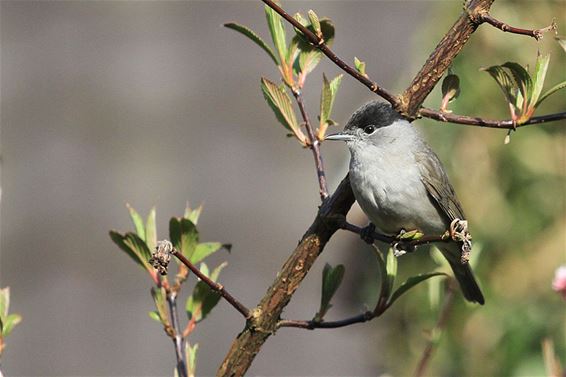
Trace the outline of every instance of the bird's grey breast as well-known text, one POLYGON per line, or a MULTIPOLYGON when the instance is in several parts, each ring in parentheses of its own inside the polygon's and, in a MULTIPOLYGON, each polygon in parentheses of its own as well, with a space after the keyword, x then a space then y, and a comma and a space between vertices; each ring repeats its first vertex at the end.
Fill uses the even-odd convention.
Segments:
POLYGON ((395 235, 402 229, 409 230, 419 229, 426 234, 442 232, 446 229, 445 221, 439 214, 437 209, 432 202, 421 179, 421 173, 415 155, 415 140, 395 140, 378 145, 368 144, 361 146, 351 146, 350 176, 352 188, 357 201, 372 223, 380 230, 385 233, 395 235))

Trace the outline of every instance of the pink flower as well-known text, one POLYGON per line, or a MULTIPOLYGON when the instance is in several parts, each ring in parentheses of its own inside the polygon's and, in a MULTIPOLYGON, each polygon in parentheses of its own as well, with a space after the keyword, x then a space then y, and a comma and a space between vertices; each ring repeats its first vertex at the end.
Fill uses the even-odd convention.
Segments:
POLYGON ((566 265, 563 265, 556 269, 554 278, 552 284, 552 286, 553 290, 557 292, 566 300, 566 265))

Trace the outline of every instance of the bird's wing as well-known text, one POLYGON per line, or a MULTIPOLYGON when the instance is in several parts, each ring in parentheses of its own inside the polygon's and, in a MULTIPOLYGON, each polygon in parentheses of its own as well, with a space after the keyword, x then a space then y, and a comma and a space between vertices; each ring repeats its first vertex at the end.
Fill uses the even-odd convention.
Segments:
POLYGON ((421 179, 433 201, 437 206, 447 217, 449 222, 457 218, 462 220, 466 219, 460 203, 439 159, 435 153, 427 145, 424 151, 416 154, 416 158, 421 174, 421 179))

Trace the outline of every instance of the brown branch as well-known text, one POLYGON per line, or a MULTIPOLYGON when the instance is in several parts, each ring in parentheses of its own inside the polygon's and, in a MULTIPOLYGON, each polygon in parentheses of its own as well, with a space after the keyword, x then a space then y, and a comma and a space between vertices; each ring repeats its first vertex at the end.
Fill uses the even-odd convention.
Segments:
POLYGON ((308 147, 312 150, 319 184, 319 192, 321 200, 325 200, 328 196, 328 192, 325 174, 323 161, 320 150, 320 143, 318 139, 315 135, 307 113, 305 109, 303 97, 301 91, 298 89, 293 89, 292 91, 300 110, 302 116, 309 140, 308 147))
POLYGON ((324 40, 312 32, 295 19, 279 6, 271 0, 261 0, 280 15, 302 33, 306 39, 328 57, 332 61, 343 70, 363 84, 373 92, 377 94, 389 102, 397 109, 399 102, 399 98, 385 89, 381 87, 375 82, 368 77, 361 74, 354 68, 347 64, 340 58, 326 45, 324 40))
POLYGON ((183 254, 176 250, 173 250, 172 254, 176 257, 192 272, 201 280, 210 287, 213 291, 217 292, 239 312, 246 318, 250 317, 250 310, 241 303, 228 292, 226 290, 222 285, 212 280, 205 275, 184 256, 183 254))
POLYGON ((479 15, 479 21, 487 23, 505 32, 529 36, 539 40, 543 38, 543 33, 553 30, 556 30, 556 23, 554 22, 550 25, 544 28, 536 29, 525 29, 521 28, 513 27, 493 17, 488 13, 484 13, 479 15))
MULTIPOLYGON (((394 236, 388 236, 374 232, 370 235, 374 239, 385 243, 392 244, 398 242, 402 242, 409 246, 416 246, 428 244, 434 242, 449 242, 453 241, 448 237, 438 236, 424 236, 418 239, 412 240, 407 240, 403 241, 394 236)), ((360 235, 364 228, 362 228, 347 222, 345 222, 341 225, 341 229, 349 231, 360 235)))
POLYGON ((426 369, 431 358, 438 340, 438 334, 434 333, 440 333, 446 325, 450 312, 452 308, 456 290, 453 279, 447 279, 447 291, 445 296, 444 303, 435 326, 424 350, 414 375, 416 377, 420 377, 424 376, 426 369))
POLYGON ((410 118, 414 118, 424 101, 456 57, 460 52, 472 34, 480 24, 479 15, 488 12, 494 0, 469 0, 466 5, 464 11, 459 18, 445 35, 426 61, 409 86, 401 96, 403 115, 410 118))
POLYGON ((242 332, 237 336, 217 373, 217 376, 240 376, 244 375, 267 338, 276 331, 281 313, 327 243, 332 235, 339 229, 344 217, 354 202, 354 198, 347 175, 342 181, 333 195, 322 204, 315 219, 292 254, 281 269, 273 283, 256 308, 252 310, 251 316, 242 332))
POLYGON ((345 319, 336 321, 319 321, 291 320, 287 320, 283 319, 278 322, 278 327, 290 327, 306 329, 312 330, 317 329, 327 329, 343 327, 348 326, 354 324, 366 322, 371 320, 377 316, 371 311, 366 311, 365 313, 345 319))
POLYGON ((427 108, 421 108, 419 112, 421 116, 439 121, 459 124, 473 126, 492 128, 509 129, 514 129, 518 127, 555 121, 563 119, 566 119, 566 112, 544 115, 530 118, 529 120, 522 124, 516 124, 511 120, 493 120, 477 117, 473 117, 443 112, 427 108))

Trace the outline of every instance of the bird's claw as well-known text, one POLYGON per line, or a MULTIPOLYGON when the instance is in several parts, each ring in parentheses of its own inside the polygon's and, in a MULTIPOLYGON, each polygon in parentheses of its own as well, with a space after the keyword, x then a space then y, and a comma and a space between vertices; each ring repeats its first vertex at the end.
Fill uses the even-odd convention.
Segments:
POLYGON ((449 231, 450 237, 454 241, 462 243, 461 250, 461 263, 466 264, 469 262, 472 245, 472 239, 471 235, 468 230, 468 222, 457 218, 452 221, 450 225, 449 231))

